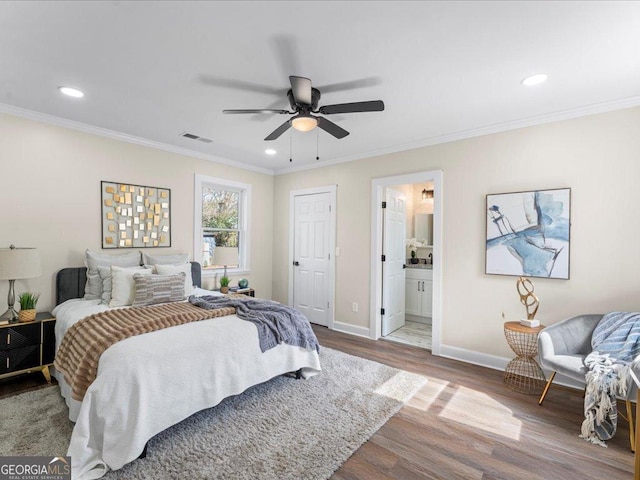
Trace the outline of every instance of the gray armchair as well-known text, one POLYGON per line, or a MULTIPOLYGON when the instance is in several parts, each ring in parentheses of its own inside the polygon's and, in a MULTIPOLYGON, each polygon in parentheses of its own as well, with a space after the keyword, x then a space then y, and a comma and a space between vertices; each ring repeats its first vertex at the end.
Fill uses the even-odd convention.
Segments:
MULTIPOLYGON (((586 385, 585 378, 587 371, 584 361, 585 357, 592 351, 591 342, 592 333, 603 315, 599 314, 586 314, 566 319, 560 322, 543 329, 539 334, 538 343, 541 366, 552 371, 538 403, 542 404, 557 372, 561 374, 586 385)), ((630 399, 635 392, 635 383, 630 381, 631 385, 626 400, 626 418, 629 422, 631 451, 635 451, 635 445, 634 426, 630 399)))

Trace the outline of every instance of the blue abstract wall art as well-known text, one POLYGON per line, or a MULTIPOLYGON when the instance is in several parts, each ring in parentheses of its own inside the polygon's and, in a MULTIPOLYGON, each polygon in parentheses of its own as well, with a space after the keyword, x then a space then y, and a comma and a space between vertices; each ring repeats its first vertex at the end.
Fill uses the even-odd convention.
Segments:
POLYGON ((486 230, 486 273, 490 274, 569 279, 570 223, 570 188, 498 194, 490 194, 486 196, 487 225, 486 230))

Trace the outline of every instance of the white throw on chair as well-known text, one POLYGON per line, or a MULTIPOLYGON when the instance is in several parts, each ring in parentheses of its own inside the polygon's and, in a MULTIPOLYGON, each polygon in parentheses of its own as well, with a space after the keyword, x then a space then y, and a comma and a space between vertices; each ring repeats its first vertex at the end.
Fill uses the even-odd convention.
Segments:
MULTIPOLYGON (((591 342, 592 334, 598 323, 602 318, 603 314, 586 314, 566 319, 548 327, 541 331, 538 338, 540 361, 542 367, 552 371, 538 403, 542 404, 557 372, 572 379, 585 384, 585 376, 588 370, 584 364, 584 360, 588 354, 592 352, 591 342)), ((636 387, 634 382, 630 382, 630 386, 625 400, 626 408, 626 418, 629 422, 630 442, 631 450, 635 452, 635 440, 633 416, 630 399, 635 398, 636 387)))

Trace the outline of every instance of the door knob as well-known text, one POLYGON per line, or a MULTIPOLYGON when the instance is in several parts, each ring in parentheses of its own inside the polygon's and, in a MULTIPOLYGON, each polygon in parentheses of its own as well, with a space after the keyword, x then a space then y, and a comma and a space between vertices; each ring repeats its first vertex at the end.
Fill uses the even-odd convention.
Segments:
POLYGON ((301 264, 297 261, 294 261, 293 264, 294 266, 298 266, 301 264))

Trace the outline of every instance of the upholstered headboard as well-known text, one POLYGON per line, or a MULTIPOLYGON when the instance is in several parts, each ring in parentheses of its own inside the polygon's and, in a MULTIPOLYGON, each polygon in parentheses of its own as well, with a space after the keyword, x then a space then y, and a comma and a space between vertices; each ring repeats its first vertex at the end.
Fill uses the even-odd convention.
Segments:
MULTIPOLYGON (((79 267, 77 268, 65 268, 59 271, 56 276, 56 306, 67 300, 77 298, 83 298, 86 281, 86 267, 79 267)), ((191 262, 191 270, 194 286, 201 287, 201 265, 197 262, 191 262)))

